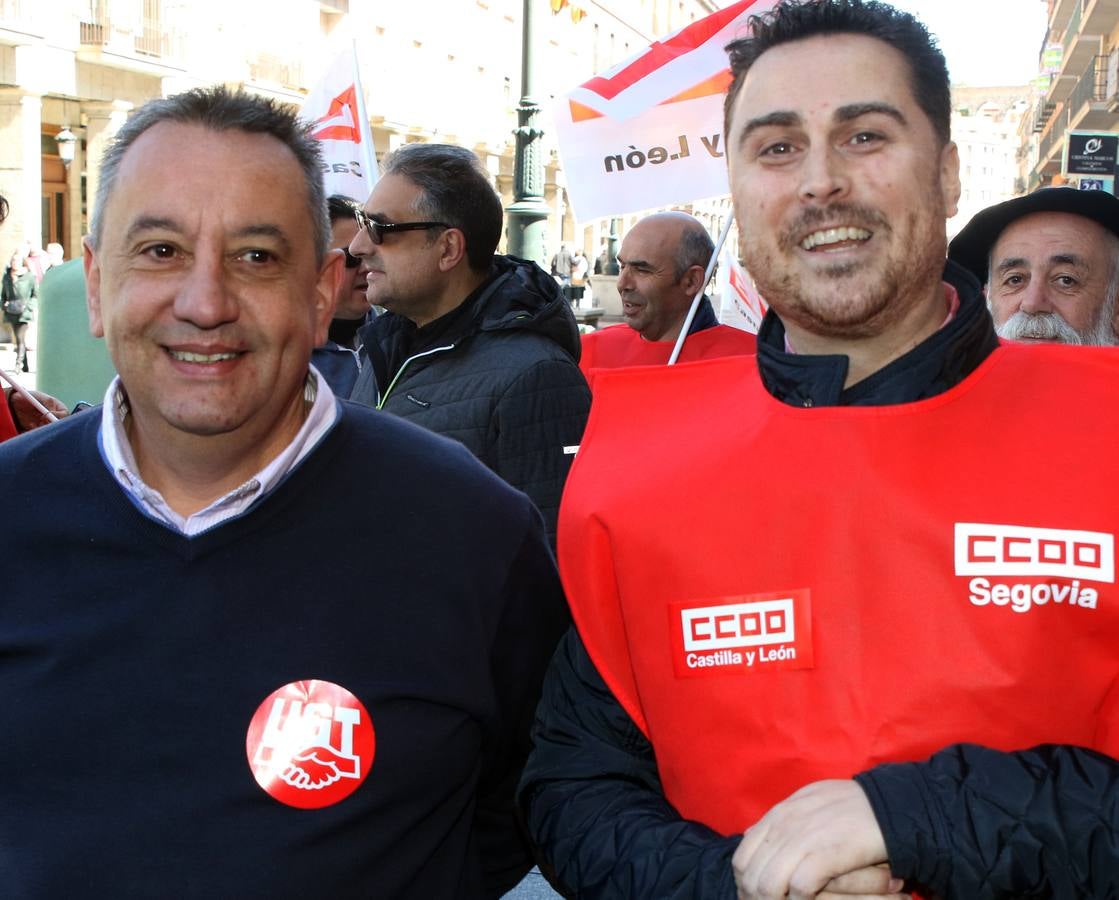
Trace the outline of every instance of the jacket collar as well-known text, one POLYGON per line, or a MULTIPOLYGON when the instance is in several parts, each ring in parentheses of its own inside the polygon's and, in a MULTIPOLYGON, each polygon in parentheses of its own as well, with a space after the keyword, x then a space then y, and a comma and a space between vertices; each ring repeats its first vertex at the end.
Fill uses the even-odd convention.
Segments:
POLYGON ((758 335, 758 366, 765 387, 777 399, 795 406, 887 405, 911 402, 940 394, 962 381, 997 347, 998 341, 989 312, 981 296, 979 282, 968 272, 949 260, 943 278, 956 289, 960 298, 960 308, 952 320, 913 349, 870 376, 847 389, 843 388, 850 359, 844 355, 799 355, 785 352, 785 328, 772 309, 767 313, 758 335))
POLYGON ((698 307, 688 332, 689 335, 717 326, 719 322, 710 299, 704 294, 698 307))
POLYGON ((376 382, 384 389, 400 367, 411 355, 436 346, 456 345, 480 332, 503 331, 529 331, 554 341, 577 362, 581 348, 579 332, 573 311, 553 278, 535 263, 509 256, 495 255, 490 275, 459 307, 420 329, 402 316, 387 311, 359 329, 359 340, 372 364, 376 382))

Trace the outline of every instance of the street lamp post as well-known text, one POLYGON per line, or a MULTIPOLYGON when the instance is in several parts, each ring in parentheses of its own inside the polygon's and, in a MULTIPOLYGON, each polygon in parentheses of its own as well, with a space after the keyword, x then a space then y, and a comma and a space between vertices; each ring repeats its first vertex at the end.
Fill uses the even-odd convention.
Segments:
POLYGON ((618 250, 620 241, 617 229, 619 220, 616 218, 611 218, 607 243, 607 259, 603 274, 612 275, 618 275, 620 271, 617 258, 618 250))
POLYGON ((534 97, 534 33, 533 24, 534 6, 539 0, 523 0, 522 63, 521 98, 518 107, 518 126, 515 131, 516 145, 514 176, 514 202, 508 209, 508 250, 511 255, 546 265, 545 232, 549 210, 544 198, 544 168, 541 156, 543 131, 540 125, 540 105, 534 97))

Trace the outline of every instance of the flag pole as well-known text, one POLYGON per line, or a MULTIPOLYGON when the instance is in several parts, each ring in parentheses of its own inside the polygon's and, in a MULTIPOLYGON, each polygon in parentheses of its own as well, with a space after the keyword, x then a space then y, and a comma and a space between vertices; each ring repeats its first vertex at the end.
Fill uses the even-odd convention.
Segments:
MULTIPOLYGON (((366 110, 363 86, 361 82, 356 37, 351 42, 356 102, 358 108, 355 112, 358 119, 359 129, 359 135, 368 133, 368 141, 362 141, 363 147, 363 160, 367 186, 370 192, 377 182, 379 176, 373 142, 372 130, 366 110)), ((361 204, 365 202, 367 198, 357 198, 361 204)))
POLYGON ((32 395, 28 390, 23 387, 12 377, 8 374, 0 370, 0 380, 6 381, 15 391, 29 401, 35 409, 45 416, 48 422, 54 422, 58 421, 57 416, 49 410, 32 395))
POLYGON ((699 306, 704 296, 704 290, 709 283, 721 250, 727 239, 734 218, 733 214, 727 216, 722 230, 706 268, 702 287, 693 300, 683 324, 667 364, 672 366, 676 363, 699 306))

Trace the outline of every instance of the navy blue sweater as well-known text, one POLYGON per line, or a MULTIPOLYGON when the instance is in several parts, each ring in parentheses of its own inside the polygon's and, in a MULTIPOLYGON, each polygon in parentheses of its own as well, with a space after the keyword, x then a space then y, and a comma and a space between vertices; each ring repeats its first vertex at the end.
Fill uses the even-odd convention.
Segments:
POLYGON ((99 415, 88 413, 0 446, 0 496, 20 514, 19 527, 5 532, 0 622, 0 867, 4 896, 481 897, 498 895, 527 868, 510 811, 512 785, 526 753, 526 733, 547 659, 566 623, 566 609, 538 513, 459 445, 386 415, 344 404, 340 423, 278 489, 242 516, 189 539, 139 513, 112 478, 95 447, 99 415), (347 687, 368 709, 377 736, 373 764, 359 790, 335 805, 307 810, 282 805, 257 786, 246 758, 246 731, 255 710, 277 687, 304 679, 324 679, 347 687))

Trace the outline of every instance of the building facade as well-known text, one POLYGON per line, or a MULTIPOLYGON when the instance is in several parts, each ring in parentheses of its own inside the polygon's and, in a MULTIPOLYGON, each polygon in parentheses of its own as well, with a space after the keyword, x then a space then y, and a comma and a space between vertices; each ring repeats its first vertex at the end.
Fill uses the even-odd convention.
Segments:
POLYGON ((1040 58, 1042 79, 1022 133, 1021 158, 1026 190, 1067 182, 1063 167, 1070 132, 1119 133, 1119 0, 1048 0, 1048 27, 1040 58))
POLYGON ((953 110, 951 124, 952 136, 959 150, 962 191, 957 215, 948 221, 948 235, 953 236, 980 210, 1013 197, 1022 190, 1018 161, 1021 138, 1020 123, 1029 106, 1030 87, 1026 85, 1007 87, 984 87, 954 86, 952 92, 953 110))
MULTIPOLYGON (((18 242, 62 243, 68 258, 78 255, 96 197, 98 164, 107 144, 132 111, 144 102, 200 85, 223 83, 298 105, 328 61, 355 41, 378 158, 403 142, 442 141, 468 146, 483 159, 507 205, 512 202, 514 130, 520 93, 522 0, 411 0, 405 3, 355 0, 0 0, 0 192, 10 200, 11 215, 0 235, 0 252, 5 260, 18 242)), ((554 98, 651 42, 724 5, 708 0, 531 0, 535 4, 537 97, 546 111, 554 98)), ((549 243, 577 243, 595 253, 606 223, 578 229, 567 208, 565 184, 552 129, 544 120, 545 198, 549 206, 549 243)))

